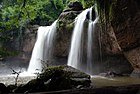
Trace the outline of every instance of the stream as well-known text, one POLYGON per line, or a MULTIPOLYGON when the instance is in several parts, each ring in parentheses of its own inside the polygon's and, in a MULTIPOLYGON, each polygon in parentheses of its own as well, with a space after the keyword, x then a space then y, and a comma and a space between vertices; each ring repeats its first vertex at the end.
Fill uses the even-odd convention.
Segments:
MULTIPOLYGON (((90 77, 92 78, 91 79, 92 83, 91 85, 95 87, 111 86, 122 86, 133 85, 140 84, 140 80, 139 78, 129 77, 128 76, 124 77, 107 77, 95 75, 90 77)), ((20 69, 22 72, 27 70, 28 64, 29 63, 25 63, 25 61, 21 61, 23 62, 22 64, 20 59, 20 64, 19 61, 15 60, 14 64, 12 60, 12 64, 9 59, 9 62, 0 62, 0 83, 4 83, 5 85, 14 84, 15 84, 15 79, 16 75, 12 75, 12 71, 9 67, 9 66, 13 69, 18 72, 20 69)), ((36 78, 36 76, 35 75, 29 76, 20 74, 18 80, 17 84, 24 84, 31 80, 32 79, 36 78)), ((62 60, 58 60, 61 62, 62 62, 62 60)))
POLYGON ((135 85, 140 84, 140 79, 139 78, 129 77, 114 77, 110 78, 101 76, 93 76, 91 77, 92 85, 96 87, 112 86, 120 86, 135 85))

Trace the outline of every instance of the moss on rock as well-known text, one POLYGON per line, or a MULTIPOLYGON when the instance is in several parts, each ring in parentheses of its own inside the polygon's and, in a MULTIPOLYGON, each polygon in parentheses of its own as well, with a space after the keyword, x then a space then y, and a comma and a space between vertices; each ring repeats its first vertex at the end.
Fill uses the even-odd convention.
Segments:
POLYGON ((82 12, 80 11, 67 11, 69 12, 65 12, 61 13, 61 14, 58 20, 57 31, 56 39, 56 43, 54 51, 54 55, 57 56, 61 57, 65 56, 64 57, 68 55, 70 46, 70 44, 72 33, 74 26, 75 23, 74 23, 76 16, 80 13, 82 12))
POLYGON ((84 87, 89 87, 91 82, 90 79, 89 75, 83 73, 77 70, 67 66, 55 66, 53 67, 48 67, 48 68, 44 70, 44 72, 38 75, 37 79, 34 79, 28 82, 27 84, 18 86, 14 91, 14 93, 23 93, 36 92, 53 91, 64 90, 68 89, 77 88, 78 85, 80 85, 84 87), (76 75, 77 73, 77 77, 76 75))

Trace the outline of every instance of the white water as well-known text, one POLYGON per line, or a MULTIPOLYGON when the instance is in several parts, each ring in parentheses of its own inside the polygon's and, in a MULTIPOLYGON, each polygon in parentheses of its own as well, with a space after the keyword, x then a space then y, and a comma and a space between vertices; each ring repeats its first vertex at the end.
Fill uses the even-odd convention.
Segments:
POLYGON ((27 72, 28 73, 32 73, 41 72, 42 68, 44 63, 48 63, 50 60, 52 55, 53 49, 53 44, 55 36, 56 28, 56 26, 57 20, 50 26, 46 26, 42 27, 44 26, 39 27, 38 31, 37 32, 37 40, 34 47, 30 61, 29 66, 27 72))
POLYGON ((92 8, 84 10, 81 14, 79 14, 76 20, 76 23, 74 28, 73 33, 71 44, 71 47, 68 59, 68 65, 80 70, 86 72, 90 74, 92 73, 92 67, 93 69, 92 64, 94 63, 92 59, 93 57, 92 58, 93 54, 92 56, 93 52, 92 50, 93 42, 93 37, 95 25, 97 23, 98 19, 96 16, 96 18, 93 22, 92 19, 92 8), (87 31, 88 31, 87 36, 87 40, 86 42, 87 44, 84 43, 86 39, 84 39, 85 37, 83 35, 85 31, 84 26, 84 24, 86 20, 87 15, 88 11, 90 13, 89 18, 90 18, 88 22, 89 23, 87 31), (86 55, 83 54, 85 54, 86 46, 87 48, 86 55))
POLYGON ((87 9, 80 14, 78 16, 76 19, 75 27, 74 28, 72 37, 71 46, 71 47, 68 59, 68 65, 78 69, 81 68, 78 64, 81 63, 82 57, 81 58, 82 52, 82 48, 84 48, 80 46, 82 46, 81 43, 82 45, 81 38, 82 40, 82 35, 84 24, 86 17, 87 12, 88 14, 89 9, 87 9))
POLYGON ((90 13, 90 16, 88 28, 88 34, 87 47, 87 72, 90 74, 94 73, 93 72, 93 66, 92 68, 94 61, 93 60, 93 56, 94 52, 93 52, 92 48, 94 44, 93 42, 94 36, 95 26, 96 22, 97 24, 98 18, 97 16, 96 18, 93 22, 92 19, 92 8, 89 9, 90 13))

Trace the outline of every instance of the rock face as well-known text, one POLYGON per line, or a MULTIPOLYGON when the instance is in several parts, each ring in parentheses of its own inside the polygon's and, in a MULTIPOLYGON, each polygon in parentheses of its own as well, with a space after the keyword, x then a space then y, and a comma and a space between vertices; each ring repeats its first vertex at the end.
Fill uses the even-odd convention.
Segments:
POLYGON ((139 59, 140 55, 140 47, 134 49, 133 50, 127 51, 125 53, 126 58, 127 57, 130 62, 132 62, 132 66, 137 70, 140 69, 140 62, 139 64, 140 60, 140 57, 139 59))
MULTIPOLYGON (((109 27, 108 30, 110 32, 102 32, 100 37, 99 34, 100 36, 100 29, 99 31, 100 26, 99 25, 101 24, 97 24, 97 29, 94 35, 94 39, 93 44, 94 44, 93 48, 95 52, 94 53, 93 59, 95 60, 93 68, 95 74, 102 72, 114 71, 118 73, 131 73, 132 69, 132 68, 128 61, 124 56, 122 52, 122 50, 119 44, 118 43, 117 39, 114 32, 114 28, 110 25, 107 26, 109 27), (101 47, 99 47, 100 43, 101 41, 102 43, 101 47), (101 40, 100 42, 100 38, 101 36, 101 40), (123 68, 126 67, 125 69, 123 68)), ((73 11, 72 8, 68 8, 70 9, 66 9, 63 13, 62 12, 59 18, 57 34, 54 55, 58 57, 66 57, 68 56, 71 42, 72 33, 74 26, 74 20, 76 16, 80 13, 81 13, 82 10, 78 11, 73 11)), ((95 12, 93 12, 93 17, 95 20, 95 12)), ((87 20, 88 18, 89 14, 88 16, 87 14, 87 20)), ((85 30, 85 35, 87 34, 85 30)), ((73 5, 69 5, 70 7, 73 5)))
POLYGON ((59 27, 57 31, 56 43, 55 48, 55 56, 67 56, 69 52, 71 37, 74 25, 74 20, 76 16, 81 12, 77 11, 70 11, 68 12, 64 12, 60 15, 59 20, 58 26, 59 24, 58 28, 59 27))
MULTIPOLYGON (((117 58, 115 58, 119 56, 124 59, 123 60, 119 61, 124 63, 125 60, 128 63, 130 63, 134 70, 135 75, 136 74, 140 73, 140 36, 140 8, 139 6, 140 2, 137 0, 122 0, 116 1, 114 0, 113 3, 111 13, 112 14, 108 16, 110 17, 111 15, 110 23, 106 23, 108 24, 102 27, 106 27, 106 30, 103 29, 100 34, 102 43, 101 43, 103 47, 102 46, 103 56, 106 55, 105 58, 106 56, 109 60, 111 59, 110 56, 112 56, 116 59, 114 59, 115 63, 117 60, 117 58), (107 32, 104 32, 105 31, 107 32)), ((120 63, 116 63, 116 65, 118 64, 120 63)), ((122 67, 121 63, 120 64, 122 67)), ((120 59, 119 57, 118 59, 120 59)), ((111 64, 110 62, 109 64, 111 64)), ((128 66, 127 67, 128 69, 128 66)))
POLYGON ((133 73, 132 71, 132 76, 134 72, 134 77, 139 77, 140 79, 140 47, 138 47, 131 50, 127 51, 124 52, 125 56, 131 64, 134 69, 133 73), (136 74, 136 75, 135 76, 135 74, 136 74))
POLYGON ((37 30, 39 26, 38 25, 34 25, 32 26, 28 26, 28 27, 25 31, 24 33, 23 40, 21 43, 21 47, 19 57, 21 57, 23 59, 30 60, 30 59, 34 45, 36 41, 37 30))
POLYGON ((54 55, 60 57, 67 57, 69 52, 71 39, 73 29, 74 25, 74 21, 78 14, 81 13, 82 9, 83 11, 83 8, 80 2, 73 2, 68 5, 69 7, 68 9, 64 10, 65 11, 61 13, 58 21, 58 25, 57 34, 55 48, 54 55))
POLYGON ((131 64, 133 66, 134 70, 140 70, 140 39, 140 8, 139 6, 140 2, 137 0, 120 0, 116 2, 113 8, 113 15, 112 24, 116 38, 120 47, 122 50, 122 51, 125 55, 125 56, 131 64))
POLYGON ((137 6, 139 6, 139 2, 137 1, 130 0, 126 2, 126 0, 123 1, 121 0, 117 2, 116 3, 116 4, 113 9, 113 14, 114 12, 113 16, 112 25, 114 29, 115 34, 117 38, 119 44, 121 48, 125 51, 133 49, 139 46, 140 44, 140 34, 139 30, 140 32, 139 26, 140 28, 140 8, 137 6))

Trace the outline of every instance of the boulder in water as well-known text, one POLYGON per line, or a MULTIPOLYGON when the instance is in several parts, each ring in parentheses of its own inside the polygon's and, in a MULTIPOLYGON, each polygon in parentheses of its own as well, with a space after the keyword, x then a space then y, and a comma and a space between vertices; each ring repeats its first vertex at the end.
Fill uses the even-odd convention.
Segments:
POLYGON ((27 84, 18 86, 14 91, 16 93, 22 93, 37 92, 54 91, 70 89, 77 88, 80 84, 81 88, 85 87, 89 87, 91 82, 90 80, 90 76, 73 68, 66 66, 57 66, 55 67, 50 67, 44 70, 44 72, 38 75, 37 79, 34 79, 28 82, 27 84))
POLYGON ((89 87, 91 82, 90 80, 90 76, 73 68, 72 67, 64 66, 56 66, 58 67, 53 67, 45 70, 45 72, 39 75, 39 79, 45 80, 43 81, 46 82, 49 80, 50 80, 48 84, 48 90, 59 90, 68 89, 75 88, 79 85, 86 86, 84 87, 89 87))

